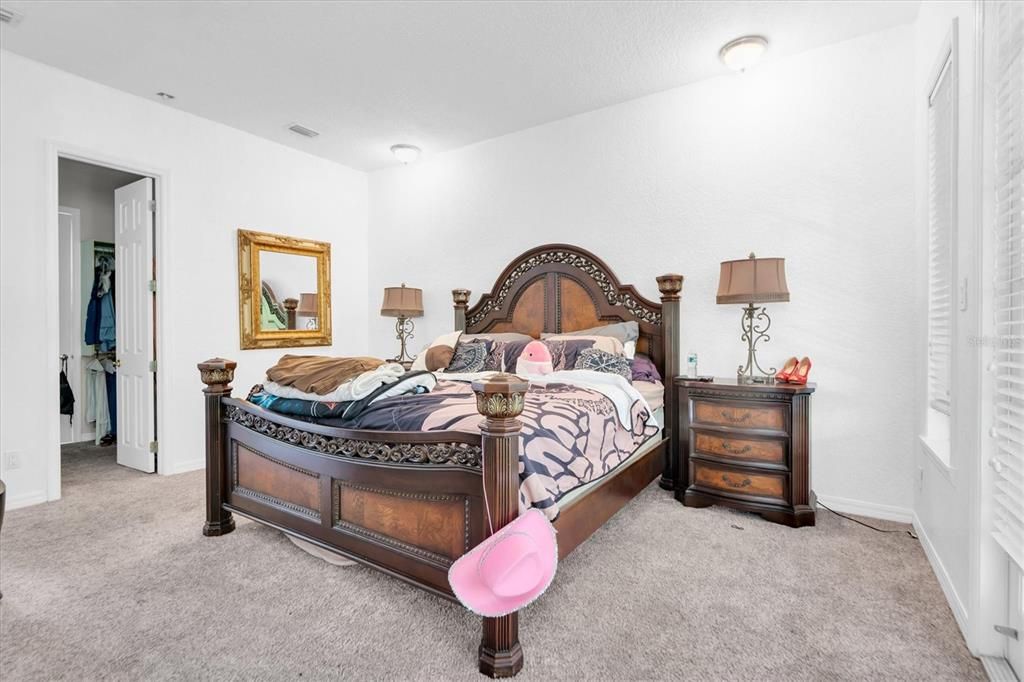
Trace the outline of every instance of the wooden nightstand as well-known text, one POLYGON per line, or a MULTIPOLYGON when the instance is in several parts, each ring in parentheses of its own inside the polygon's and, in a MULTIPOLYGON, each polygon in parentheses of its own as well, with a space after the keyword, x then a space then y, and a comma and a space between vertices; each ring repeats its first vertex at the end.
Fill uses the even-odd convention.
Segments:
POLYGON ((757 513, 768 520, 796 527, 815 524, 815 496, 810 486, 810 399, 816 385, 799 386, 787 384, 753 385, 739 384, 732 378, 716 378, 711 384, 677 377, 674 382, 679 428, 671 443, 677 474, 675 497, 687 506, 698 507, 720 504, 757 513))

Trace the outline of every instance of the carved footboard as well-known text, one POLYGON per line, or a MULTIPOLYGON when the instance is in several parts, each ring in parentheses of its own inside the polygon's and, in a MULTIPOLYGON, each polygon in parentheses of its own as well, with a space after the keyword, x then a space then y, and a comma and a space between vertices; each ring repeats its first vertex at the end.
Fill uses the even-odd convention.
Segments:
MULTIPOLYGON (((486 485, 495 531, 518 515, 519 420, 527 383, 505 374, 474 386, 479 411, 485 416, 480 435, 451 432, 414 433, 348 430, 325 427, 275 414, 230 396, 235 362, 218 358, 198 365, 205 384, 207 487, 205 536, 218 536, 234 530, 233 513, 238 513, 393 575, 446 598, 454 599, 446 575, 452 562, 487 537, 483 489, 486 485)), ((493 676, 511 676, 522 667, 516 614, 497 619, 485 619, 480 651, 480 671, 493 676)))

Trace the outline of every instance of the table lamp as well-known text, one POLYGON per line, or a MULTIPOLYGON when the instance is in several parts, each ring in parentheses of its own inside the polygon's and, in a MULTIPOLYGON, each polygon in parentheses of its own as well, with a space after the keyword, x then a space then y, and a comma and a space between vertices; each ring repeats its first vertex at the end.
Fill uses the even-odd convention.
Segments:
POLYGON ((313 293, 301 293, 297 312, 297 316, 309 318, 306 324, 306 329, 316 329, 318 326, 318 307, 317 294, 313 293))
POLYGON ((391 287, 385 288, 384 298, 381 308, 381 316, 398 318, 395 325, 396 337, 400 342, 400 354, 391 360, 400 363, 406 363, 411 362, 413 358, 407 355, 407 340, 413 337, 414 324, 410 318, 423 316, 422 289, 407 287, 404 283, 399 287, 391 287))
POLYGON ((759 342, 771 340, 767 332, 770 327, 771 321, 764 307, 754 306, 758 303, 790 301, 785 275, 784 258, 758 258, 752 252, 747 259, 722 262, 717 297, 717 304, 744 304, 741 326, 743 340, 747 342, 747 362, 737 368, 737 381, 741 383, 773 383, 776 369, 763 370, 757 362, 756 347, 759 342))

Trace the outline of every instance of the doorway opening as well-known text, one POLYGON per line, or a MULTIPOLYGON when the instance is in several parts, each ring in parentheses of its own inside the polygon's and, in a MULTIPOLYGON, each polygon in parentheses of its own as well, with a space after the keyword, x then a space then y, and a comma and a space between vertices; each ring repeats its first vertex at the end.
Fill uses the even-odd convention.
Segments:
POLYGON ((155 178, 74 158, 57 157, 57 222, 58 238, 60 402, 60 451, 57 471, 58 487, 65 474, 76 480, 78 470, 123 466, 146 473, 157 472, 156 293, 156 263, 155 178))

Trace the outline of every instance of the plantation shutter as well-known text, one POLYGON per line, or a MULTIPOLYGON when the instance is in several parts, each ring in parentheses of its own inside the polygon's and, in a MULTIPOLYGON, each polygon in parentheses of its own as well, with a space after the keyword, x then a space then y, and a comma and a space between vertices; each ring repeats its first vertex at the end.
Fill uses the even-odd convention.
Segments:
POLYGON ((956 138, 954 109, 956 102, 951 51, 947 56, 929 98, 928 117, 928 137, 929 254, 928 277, 928 403, 935 409, 945 414, 950 414, 951 366, 953 323, 952 238, 954 233, 955 147, 956 138))
POLYGON ((994 301, 995 330, 993 415, 994 421, 991 433, 996 443, 993 466, 996 471, 994 529, 995 538, 1020 567, 1024 568, 1024 202, 1024 56, 1024 3, 1004 0, 995 6, 996 20, 995 80, 997 84, 994 121, 996 198, 994 249, 995 262, 994 301))

